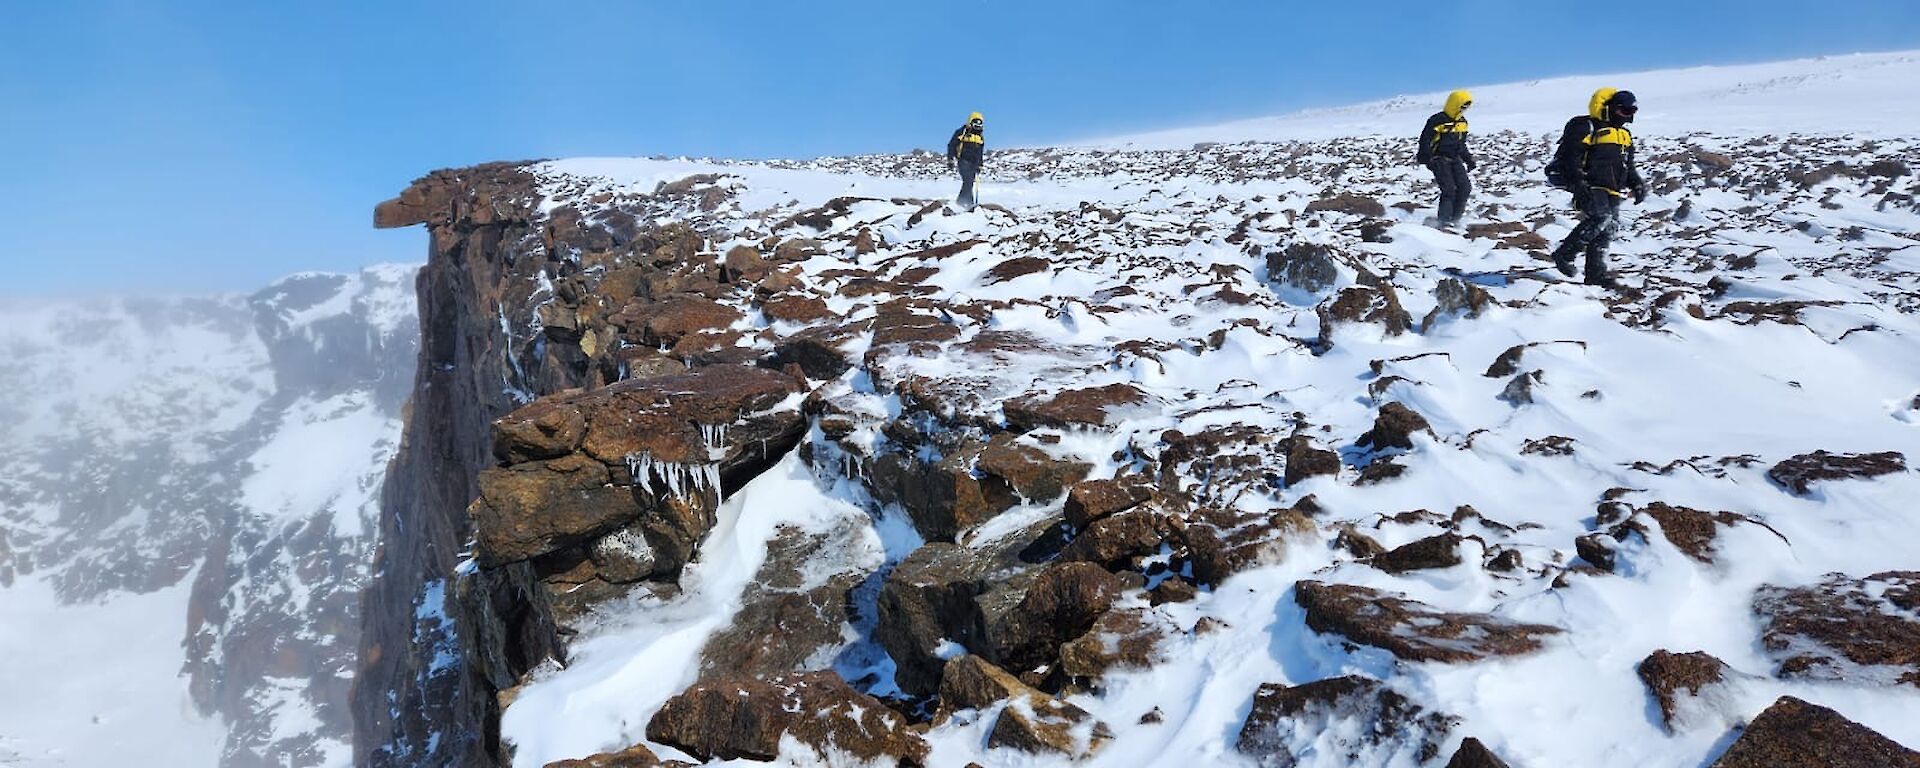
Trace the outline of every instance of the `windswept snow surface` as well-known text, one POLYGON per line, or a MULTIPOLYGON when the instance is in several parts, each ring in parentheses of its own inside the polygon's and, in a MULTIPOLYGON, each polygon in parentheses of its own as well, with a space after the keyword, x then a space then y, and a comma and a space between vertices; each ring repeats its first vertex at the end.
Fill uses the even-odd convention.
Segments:
MULTIPOLYGON (((1660 135, 1689 131, 1711 131, 1732 135, 1803 133, 1897 136, 1915 133, 1913 100, 1920 90, 1920 50, 1835 56, 1758 64, 1572 76, 1496 85, 1458 84, 1474 93, 1474 103, 1468 116, 1476 133, 1485 134, 1505 130, 1527 133, 1556 132, 1569 116, 1585 113, 1589 94, 1601 87, 1633 90, 1643 108, 1635 123, 1636 134, 1660 135)), ((1349 136, 1382 135, 1411 137, 1444 102, 1447 90, 1349 106, 1094 140, 1084 145, 1133 149, 1179 149, 1200 142, 1325 140, 1349 136)))
MULTIPOLYGON (((1285 563, 1244 572, 1187 602, 1152 609, 1181 628, 1151 669, 1109 673, 1102 692, 1071 699, 1114 727, 1118 738, 1082 766, 1251 765, 1232 748, 1256 687, 1354 673, 1380 678, 1424 707, 1462 718, 1435 766, 1466 736, 1478 737, 1515 766, 1705 766, 1727 746, 1733 728, 1785 693, 1829 706, 1903 744, 1920 750, 1920 691, 1867 681, 1812 682, 1775 679, 1750 602, 1757 586, 1818 584, 1825 574, 1920 568, 1920 473, 1828 482, 1796 497, 1763 476, 1770 464, 1808 451, 1920 453, 1920 222, 1914 175, 1860 170, 1885 160, 1920 166, 1920 65, 1907 53, 1479 88, 1475 127, 1529 132, 1477 138, 1482 161, 1468 224, 1517 223, 1517 230, 1463 236, 1423 226, 1433 194, 1427 173, 1410 165, 1407 138, 1438 100, 1423 98, 1132 139, 1132 148, 1013 150, 992 155, 979 209, 964 213, 927 206, 956 190, 933 157, 854 157, 790 163, 580 158, 537 166, 553 198, 578 204, 599 192, 643 193, 699 173, 736 192, 714 215, 736 236, 711 250, 799 235, 819 240, 825 252, 801 264, 801 281, 847 317, 869 317, 880 297, 841 291, 849 274, 915 282, 930 301, 986 311, 945 315, 962 333, 946 352, 898 362, 902 375, 965 379, 972 407, 989 414, 1019 394, 1127 382, 1157 399, 1107 432, 1050 432, 1052 451, 1116 472, 1115 456, 1155 448, 1166 431, 1240 425, 1278 436, 1299 428, 1343 454, 1342 476, 1246 485, 1233 503, 1247 512, 1283 508, 1311 493, 1323 509, 1320 537, 1294 545, 1285 563), (1656 194, 1627 211, 1612 263, 1633 290, 1614 294, 1561 279, 1519 233, 1557 243, 1573 226, 1562 195, 1537 183, 1550 132, 1600 83, 1640 92, 1642 159, 1656 194), (1531 656, 1463 664, 1408 662, 1307 629, 1293 587, 1305 578, 1387 589, 1447 610, 1481 612, 1565 629, 1531 656), (1609 489, 1626 489, 1624 500, 1739 512, 1767 523, 1721 529, 1712 563, 1691 559, 1658 535, 1623 548, 1615 575, 1575 572, 1574 538, 1595 530, 1595 505, 1609 489), (1275 282, 1264 257, 1294 243, 1327 244, 1393 285, 1416 330, 1396 336, 1366 324, 1333 327, 1320 347, 1319 294, 1275 282), (1748 676, 1691 727, 1670 736, 1633 668, 1654 649, 1709 652, 1748 676), (1448 514, 1459 504, 1514 529, 1469 530, 1462 566, 1387 574, 1332 546, 1333 530, 1348 523, 1391 548, 1444 530, 1431 518, 1388 519, 1411 509, 1448 514), (1379 484, 1354 481, 1369 455, 1354 445, 1386 401, 1401 401, 1433 423, 1398 457, 1405 474, 1379 484), (1444 279, 1476 284, 1496 301, 1479 317, 1442 316, 1420 329, 1444 279), (1334 193, 1357 193, 1386 205, 1378 238, 1360 236, 1368 217, 1305 207, 1334 193), (984 331, 1031 333, 1039 345, 991 360, 952 351, 984 331), (1483 374, 1504 351, 1524 343, 1521 373, 1539 371, 1529 404, 1501 398, 1514 377, 1483 374), (842 195, 861 196, 817 228, 790 219, 842 195), (1025 255, 1046 259, 1046 269, 996 281, 988 271, 1025 255), (1481 567, 1492 545, 1518 552, 1524 566, 1509 574, 1481 567), (1570 455, 1528 449, 1549 436, 1567 439, 1570 455), (881 247, 862 256, 851 245, 864 227, 881 247), (980 245, 940 256, 926 249, 978 238, 980 245), (1788 129, 1811 134, 1791 141, 1750 137, 1788 129), (1732 157, 1732 169, 1709 170, 1710 153, 1732 157), (1204 617, 1225 623, 1219 632, 1191 632, 1204 617), (1154 707, 1165 722, 1136 725, 1154 707)), ((538 675, 506 710, 501 727, 523 767, 623 747, 639 738, 659 704, 691 680, 701 640, 726 623, 775 523, 867 515, 897 527, 823 463, 818 479, 790 458, 729 502, 681 596, 605 607, 567 669, 538 675)), ((934 765, 1048 766, 1067 760, 983 748, 998 710, 947 721, 930 731, 934 765)), ((827 390, 848 410, 899 414, 891 386, 858 369, 827 390)), ((1016 508, 962 539, 977 542, 1059 512, 1059 501, 1016 508)), ((1326 740, 1298 756, 1310 768, 1353 765, 1326 740)), ((1356 281, 1348 264, 1335 288, 1356 281)))

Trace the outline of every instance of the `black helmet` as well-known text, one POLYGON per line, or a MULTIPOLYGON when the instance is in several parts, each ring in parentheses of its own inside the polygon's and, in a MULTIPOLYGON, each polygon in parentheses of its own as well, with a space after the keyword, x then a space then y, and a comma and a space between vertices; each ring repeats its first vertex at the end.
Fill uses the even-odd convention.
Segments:
POLYGON ((1622 123, 1631 122, 1637 111, 1637 101, 1635 95, 1630 91, 1622 90, 1616 92, 1607 100, 1608 112, 1609 117, 1616 118, 1622 123))

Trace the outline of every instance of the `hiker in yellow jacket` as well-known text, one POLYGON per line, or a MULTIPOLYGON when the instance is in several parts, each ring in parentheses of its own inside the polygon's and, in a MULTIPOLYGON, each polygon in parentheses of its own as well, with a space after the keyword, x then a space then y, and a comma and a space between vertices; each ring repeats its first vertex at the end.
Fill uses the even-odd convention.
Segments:
POLYGON ((1649 192, 1637 169, 1632 135, 1627 127, 1637 112, 1637 100, 1632 92, 1603 87, 1591 95, 1588 114, 1569 120, 1547 174, 1551 184, 1569 190, 1583 219, 1552 255, 1558 270, 1569 278, 1575 275, 1574 257, 1585 251, 1584 283, 1610 288, 1620 287, 1608 273, 1606 259, 1612 238, 1619 225, 1619 212, 1622 200, 1630 195, 1636 204, 1643 202, 1649 192))
POLYGON ((983 164, 984 156, 984 122, 982 114, 976 111, 970 114, 967 123, 955 131, 947 147, 947 156, 950 170, 957 167, 962 179, 962 187, 955 203, 970 210, 975 205, 974 180, 983 164))
POLYGON ((1471 94, 1465 90, 1455 90, 1449 94, 1442 110, 1429 117, 1421 134, 1416 160, 1433 172, 1440 191, 1437 209, 1437 223, 1440 227, 1450 229, 1457 225, 1463 214, 1465 205, 1472 188, 1469 173, 1475 166, 1475 160, 1467 144, 1468 128, 1465 112, 1473 104, 1471 94))

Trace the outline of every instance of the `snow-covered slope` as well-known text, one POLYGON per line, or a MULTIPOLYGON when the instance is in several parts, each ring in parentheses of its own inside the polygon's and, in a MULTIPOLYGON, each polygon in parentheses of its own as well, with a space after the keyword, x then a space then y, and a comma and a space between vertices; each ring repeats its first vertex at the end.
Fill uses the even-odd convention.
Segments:
MULTIPOLYGON (((1920 81, 1912 55, 1894 54, 1477 89, 1477 192, 1462 234, 1424 226, 1433 191, 1405 136, 1434 107, 1424 98, 1090 146, 994 152, 976 211, 943 206, 956 185, 937 157, 910 154, 767 163, 589 158, 441 173, 388 204, 389 222, 427 221, 474 270, 505 338, 481 345, 508 392, 541 396, 498 424, 472 513, 479 532, 451 587, 478 658, 461 659, 502 703, 499 752, 517 767, 628 749, 724 764, 846 765, 879 753, 956 766, 1443 766, 1472 739, 1516 766, 1706 766, 1770 732, 1761 716, 1786 695, 1827 707, 1854 724, 1822 733, 1920 751, 1920 558, 1913 546, 1920 426, 1920 81), (1654 196, 1629 209, 1611 261, 1626 288, 1608 292, 1560 278, 1544 255, 1573 225, 1563 195, 1538 183, 1550 133, 1602 83, 1640 92, 1639 146, 1654 196), (793 452, 772 460, 764 433, 784 419, 806 425, 793 452), (664 564, 690 531, 699 553, 664 564)), ((417 729, 395 754, 416 760, 444 734, 417 729)))
MULTIPOLYGON (((1920 82, 1920 51, 1846 55, 1737 66, 1708 66, 1680 69, 1565 77, 1496 85, 1457 84, 1472 91, 1476 100, 1469 116, 1477 133, 1508 130, 1532 134, 1556 131, 1570 115, 1585 113, 1588 96, 1601 86, 1633 90, 1643 107, 1635 128, 1649 135, 1702 131, 1748 136, 1794 133, 1894 136, 1915 134, 1914 96, 1920 82)), ((1411 136, 1444 101, 1446 90, 1350 106, 1089 141, 1090 146, 1142 149, 1177 149, 1201 142, 1320 140, 1366 135, 1411 136)))
POLYGON ((0 667, 0 686, 17 693, 0 702, 0 765, 346 765, 349 730, 343 705, 358 634, 357 601, 371 549, 375 491, 398 436, 398 418, 418 333, 411 304, 413 267, 388 266, 350 275, 298 274, 254 295, 201 299, 116 299, 11 305, 0 313, 0 385, 10 394, 0 406, 0 635, 8 662, 0 667))

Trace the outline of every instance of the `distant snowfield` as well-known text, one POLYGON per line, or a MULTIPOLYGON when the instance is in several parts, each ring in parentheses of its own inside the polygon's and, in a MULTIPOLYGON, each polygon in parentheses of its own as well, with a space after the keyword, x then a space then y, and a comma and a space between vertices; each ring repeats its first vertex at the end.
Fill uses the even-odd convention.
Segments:
POLYGON ((0 692, 0 766, 11 768, 47 768, 79 766, 215 766, 219 762, 225 737, 225 725, 217 718, 203 718, 195 712, 181 668, 183 661, 182 637, 192 581, 191 576, 176 585, 146 594, 118 594, 96 603, 63 606, 45 581, 29 578, 0 591, 0 692))
MULTIPOLYGON (((1737 66, 1707 66, 1646 72, 1565 77, 1499 85, 1458 84, 1475 95, 1468 117, 1476 134, 1508 130, 1531 134, 1557 132, 1569 116, 1584 113, 1590 93, 1604 86, 1634 91, 1642 108, 1635 122, 1636 134, 1656 135, 1703 131, 1734 135, 1801 133, 1880 135, 1920 134, 1920 50, 1836 56, 1737 66)), ((1075 142, 1068 145, 1137 149, 1182 149, 1199 142, 1310 141, 1369 135, 1413 136, 1429 114, 1439 110, 1449 89, 1344 107, 1309 110, 1285 115, 1075 142)))

